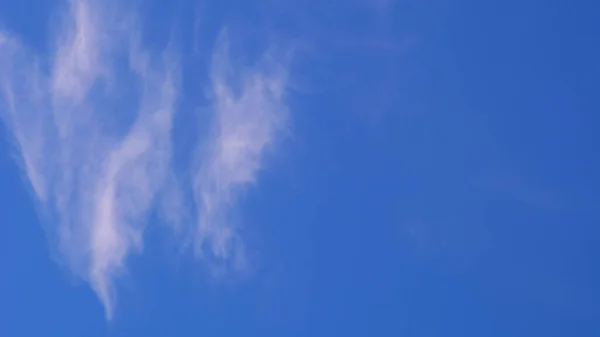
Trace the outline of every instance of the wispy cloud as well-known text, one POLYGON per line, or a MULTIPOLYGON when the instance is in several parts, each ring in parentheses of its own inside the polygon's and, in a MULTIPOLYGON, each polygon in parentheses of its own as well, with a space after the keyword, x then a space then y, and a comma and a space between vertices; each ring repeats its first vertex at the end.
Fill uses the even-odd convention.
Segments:
POLYGON ((151 60, 149 53, 142 50, 136 40, 135 31, 120 30, 106 19, 104 7, 93 1, 71 1, 69 14, 59 35, 50 69, 44 70, 39 59, 14 39, 3 33, 1 83, 6 112, 3 116, 13 133, 21 152, 22 162, 35 194, 51 218, 48 228, 51 236, 58 239, 59 252, 75 273, 88 280, 105 306, 107 318, 112 317, 115 297, 113 282, 116 275, 123 271, 126 258, 131 251, 141 250, 144 219, 164 181, 169 166, 171 121, 176 100, 178 65, 173 59, 151 60), (122 78, 140 84, 132 105, 121 95, 111 92, 122 78), (111 126, 111 121, 131 115, 133 122, 120 130, 111 126))
POLYGON ((235 205, 240 193, 255 182, 259 171, 263 168, 265 152, 279 140, 287 124, 288 110, 286 103, 286 89, 287 75, 285 65, 278 62, 273 53, 267 53, 252 69, 246 69, 232 62, 226 32, 218 40, 212 59, 211 74, 214 114, 209 138, 202 144, 201 157, 194 181, 194 191, 199 212, 196 253, 217 263, 224 262, 235 268, 244 268, 245 262, 243 249, 234 225, 228 215, 235 205))
POLYGON ((175 170, 171 159, 173 118, 182 89, 179 81, 181 71, 177 53, 169 47, 158 55, 140 44, 141 33, 133 14, 118 7, 117 1, 71 0, 53 45, 49 59, 37 55, 25 46, 13 35, 0 31, 0 91, 1 117, 12 132, 22 166, 47 223, 47 229, 58 258, 65 262, 75 274, 88 281, 103 304, 109 320, 114 314, 116 296, 115 280, 126 271, 127 257, 142 250, 147 215, 160 203, 166 220, 181 221, 182 200, 174 200, 186 195, 172 181, 179 181, 174 172, 192 172, 190 189, 197 207, 192 225, 195 253, 212 264, 237 269, 247 266, 241 237, 229 215, 238 201, 239 193, 253 184, 264 165, 264 152, 278 141, 287 124, 288 109, 285 101, 287 74, 284 64, 278 63, 271 52, 249 69, 232 62, 225 34, 218 40, 210 66, 212 95, 210 133, 200 138, 192 168, 175 170))

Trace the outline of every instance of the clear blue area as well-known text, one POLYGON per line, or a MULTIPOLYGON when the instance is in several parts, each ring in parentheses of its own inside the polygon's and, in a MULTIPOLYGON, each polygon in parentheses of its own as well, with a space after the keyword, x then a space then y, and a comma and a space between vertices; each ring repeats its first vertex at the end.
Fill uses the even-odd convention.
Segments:
MULTIPOLYGON (((208 278, 201 262, 173 253, 161 226, 149 226, 144 253, 129 260, 129 274, 119 285, 117 315, 107 324, 101 305, 86 283, 71 276, 66 268, 51 258, 48 243, 23 176, 13 160, 15 154, 5 128, 0 134, 0 336, 7 336, 461 336, 600 336, 600 5, 598 1, 470 0, 395 1, 385 9, 369 9, 357 1, 232 1, 153 1, 143 2, 146 40, 162 48, 171 35, 178 36, 185 64, 203 64, 202 56, 189 56, 196 36, 200 47, 209 50, 220 28, 227 23, 249 54, 256 53, 265 36, 284 42, 293 39, 303 42, 291 69, 294 81, 289 100, 292 111, 291 137, 270 157, 257 185, 245 194, 239 211, 257 265, 247 279, 221 284, 208 278), (201 17, 201 35, 192 35, 195 17, 201 17)), ((42 53, 57 2, 49 0, 0 0, 0 27, 16 33, 42 53)))

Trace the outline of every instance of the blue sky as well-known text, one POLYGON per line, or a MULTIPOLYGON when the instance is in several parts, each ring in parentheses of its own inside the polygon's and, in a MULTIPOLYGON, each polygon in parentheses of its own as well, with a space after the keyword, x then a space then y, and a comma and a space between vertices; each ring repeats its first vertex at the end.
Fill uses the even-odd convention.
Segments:
POLYGON ((600 332, 600 228, 600 138, 599 134, 600 6, 596 1, 355 0, 345 1, 239 1, 0 0, 0 201, 3 206, 0 227, 0 336, 598 336, 600 332))

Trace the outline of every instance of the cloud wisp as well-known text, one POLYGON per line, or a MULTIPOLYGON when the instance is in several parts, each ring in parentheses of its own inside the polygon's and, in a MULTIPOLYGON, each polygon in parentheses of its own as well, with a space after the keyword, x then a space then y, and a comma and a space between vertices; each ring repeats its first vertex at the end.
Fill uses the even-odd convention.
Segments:
POLYGON ((63 262, 78 276, 88 281, 102 303, 108 320, 114 315, 116 296, 116 278, 126 272, 126 261, 131 254, 141 252, 148 215, 161 203, 176 218, 181 205, 177 201, 164 204, 169 195, 187 195, 169 185, 175 172, 192 172, 190 191, 194 199, 196 217, 190 225, 196 254, 212 266, 224 266, 228 269, 243 269, 247 265, 241 237, 229 216, 239 198, 239 193, 253 184, 264 165, 264 154, 279 138, 287 124, 288 110, 285 99, 287 73, 285 67, 275 61, 272 54, 267 53, 262 61, 253 68, 238 67, 232 60, 225 35, 218 39, 210 67, 212 95, 210 99, 210 133, 199 137, 192 168, 175 168, 171 159, 173 121, 178 102, 184 92, 180 79, 183 74, 177 53, 170 47, 160 53, 152 52, 140 43, 141 32, 131 11, 124 10, 117 1, 71 0, 49 57, 40 56, 22 44, 15 35, 0 31, 0 116, 12 134, 21 165, 36 198, 56 257, 63 262))
POLYGON ((42 61, 14 38, 5 34, 0 49, 3 56, 1 74, 2 92, 6 108, 3 117, 13 134, 20 151, 23 166, 47 219, 49 236, 57 241, 57 251, 75 273, 88 281, 104 305, 107 318, 112 317, 115 295, 113 282, 116 275, 124 271, 126 256, 141 249, 145 217, 162 185, 169 167, 171 122, 176 102, 178 64, 167 57, 155 61, 138 44, 135 35, 118 26, 126 21, 124 17, 112 17, 98 1, 72 1, 63 30, 59 33, 48 70, 43 68, 42 61), (118 93, 120 81, 132 81, 140 88, 127 94, 134 96, 135 104, 129 104, 130 98, 118 93), (132 121, 121 127, 114 126, 126 115, 132 121))
POLYGON ((263 165, 265 152, 279 141, 287 124, 288 110, 285 100, 287 73, 283 64, 276 62, 272 54, 267 53, 258 65, 251 70, 240 69, 231 61, 227 36, 224 32, 218 40, 212 57, 211 74, 211 84, 213 97, 212 108, 214 113, 209 136, 200 149, 201 156, 194 180, 194 193, 199 214, 198 220, 196 253, 218 264, 225 262, 235 269, 245 268, 243 247, 228 216, 237 201, 239 194, 254 183, 263 165))

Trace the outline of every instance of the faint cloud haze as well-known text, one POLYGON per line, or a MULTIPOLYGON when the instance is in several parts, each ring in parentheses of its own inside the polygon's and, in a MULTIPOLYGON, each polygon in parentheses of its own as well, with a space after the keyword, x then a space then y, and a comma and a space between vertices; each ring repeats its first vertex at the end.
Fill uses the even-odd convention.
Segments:
POLYGON ((140 253, 143 247, 143 234, 149 213, 160 203, 169 219, 177 219, 181 201, 174 198, 183 195, 171 185, 173 172, 192 172, 193 186, 188 186, 195 198, 197 220, 192 224, 197 255, 208 261, 238 268, 245 265, 242 241, 227 215, 236 203, 238 193, 255 182, 257 174, 263 166, 263 152, 276 141, 286 123, 288 110, 285 104, 286 69, 268 56, 253 69, 240 69, 230 60, 225 36, 218 40, 210 67, 212 86, 210 134, 200 136, 193 167, 176 171, 171 160, 173 120, 183 90, 180 79, 182 72, 178 51, 170 46, 160 53, 152 52, 140 43, 141 30, 131 10, 127 11, 115 1, 72 0, 54 42, 49 61, 38 55, 20 42, 16 35, 0 31, 0 88, 3 120, 11 132, 20 154, 19 160, 37 199, 53 248, 74 273, 89 282, 104 306, 107 318, 113 318, 116 298, 115 279, 126 271, 126 259, 133 253, 140 253))

